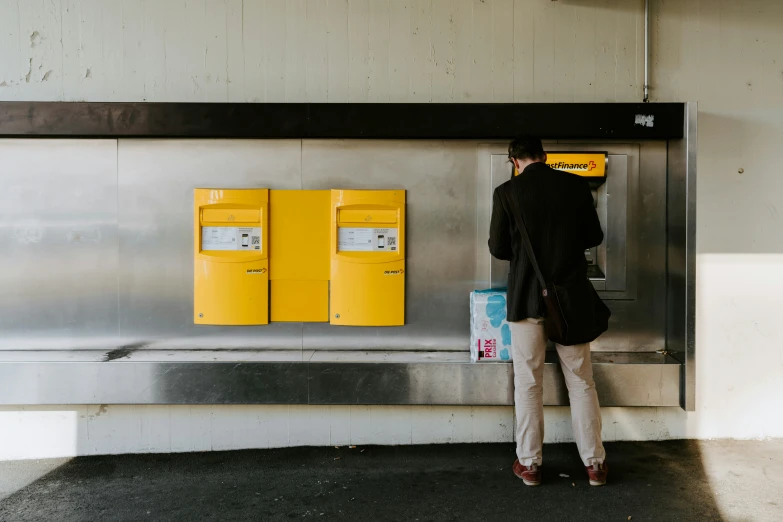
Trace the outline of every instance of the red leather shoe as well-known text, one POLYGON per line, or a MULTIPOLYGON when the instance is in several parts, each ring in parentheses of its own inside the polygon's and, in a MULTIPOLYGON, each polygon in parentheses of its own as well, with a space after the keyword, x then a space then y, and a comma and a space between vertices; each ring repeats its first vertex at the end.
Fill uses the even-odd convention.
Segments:
POLYGON ((588 474, 590 486, 602 486, 606 484, 608 471, 608 467, 606 463, 595 463, 591 466, 586 466, 586 470, 588 474))
POLYGON ((514 473, 518 478, 522 479, 525 485, 530 486, 537 486, 541 484, 541 473, 537 464, 533 464, 529 467, 521 464, 518 459, 514 461, 512 469, 514 473))

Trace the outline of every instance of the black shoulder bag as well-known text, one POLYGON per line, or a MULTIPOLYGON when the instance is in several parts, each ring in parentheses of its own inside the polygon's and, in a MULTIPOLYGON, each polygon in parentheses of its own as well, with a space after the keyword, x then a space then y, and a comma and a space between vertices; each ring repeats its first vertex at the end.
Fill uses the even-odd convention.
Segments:
POLYGON ((518 206, 511 201, 512 197, 507 190, 502 192, 505 208, 511 213, 522 236, 523 243, 538 280, 543 290, 542 294, 546 310, 544 325, 548 338, 557 344, 568 346, 592 342, 608 329, 608 321, 611 313, 598 295, 592 284, 586 276, 576 275, 563 281, 547 284, 542 274, 532 247, 531 242, 518 206))

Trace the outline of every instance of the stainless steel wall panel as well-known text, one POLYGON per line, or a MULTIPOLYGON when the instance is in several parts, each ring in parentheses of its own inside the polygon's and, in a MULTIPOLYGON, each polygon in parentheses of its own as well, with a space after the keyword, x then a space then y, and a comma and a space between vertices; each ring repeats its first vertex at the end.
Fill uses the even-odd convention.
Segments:
MULTIPOLYGON (((667 171, 666 142, 641 142, 639 146, 639 169, 637 197, 629 204, 629 219, 633 220, 635 228, 629 230, 629 249, 634 249, 628 256, 629 266, 636 266, 634 273, 628 273, 628 285, 636 285, 636 301, 639 305, 632 310, 620 309, 629 313, 618 314, 618 320, 623 323, 626 333, 630 334, 641 351, 656 351, 665 349, 666 313, 666 260, 667 238, 666 203, 667 171)), ((607 351, 620 351, 610 346, 606 346, 607 351)))
POLYGON ((513 371, 510 364, 432 363, 310 363, 310 400, 312 404, 451 404, 498 405, 513 404, 513 371))
POLYGON ((208 348, 301 348, 302 325, 298 323, 283 323, 254 327, 228 327, 193 325, 193 189, 199 187, 301 189, 301 148, 299 140, 119 140, 119 260, 122 276, 119 283, 120 345, 144 348, 189 349, 208 348))
POLYGON ((605 234, 604 243, 598 248, 599 256, 603 258, 605 267, 605 275, 604 296, 608 298, 632 298, 636 297, 626 288, 628 261, 628 249, 629 227, 633 224, 629 218, 628 207, 629 199, 633 197, 628 187, 628 168, 629 158, 625 155, 610 154, 607 159, 608 169, 611 174, 601 188, 602 203, 599 207, 599 215, 605 234))
MULTIPOLYGON (((492 191, 490 195, 490 205, 492 204, 495 189, 510 179, 513 173, 512 167, 508 160, 507 154, 491 154, 491 175, 490 185, 492 191)), ((490 288, 502 288, 507 286, 508 276, 510 269, 510 262, 499 260, 490 255, 490 288)), ((485 256, 488 251, 487 241, 483 243, 483 249, 485 256)), ((491 208, 490 213, 489 219, 491 219, 491 208)), ((487 226, 487 232, 490 226, 487 226)))
POLYGON ((654 364, 627 364, 613 363, 593 364, 594 374, 599 401, 602 406, 642 406, 649 407, 666 406, 673 407, 679 405, 679 390, 678 377, 680 370, 680 366, 675 360, 670 360, 666 363, 654 364))
POLYGON ((118 330, 117 307, 117 144, 115 140, 32 140, 0 139, 0 297, 0 349, 73 349, 103 346, 115 342, 118 330))
POLYGON ((32 363, 0 364, 0 404, 307 404, 307 365, 303 363, 284 362, 268 363, 233 363, 217 362, 195 363, 158 362, 140 363, 129 362, 77 363, 36 362, 32 363))
POLYGON ((476 186, 476 142, 444 141, 369 141, 305 140, 302 146, 303 189, 405 189, 407 193, 406 220, 406 323, 404 327, 386 328, 339 327, 323 324, 305 324, 303 344, 306 349, 332 349, 336 348, 434 350, 467 349, 469 334, 469 293, 475 288, 476 186))
POLYGON ((488 235, 490 227, 493 195, 494 189, 503 182, 499 173, 505 168, 510 178, 511 168, 507 160, 507 154, 502 154, 502 145, 496 143, 478 144, 477 150, 475 187, 477 216, 476 221, 477 226, 476 235, 476 270, 475 274, 476 288, 502 287, 506 285, 507 271, 507 265, 489 255, 488 246, 488 235))
POLYGON ((671 141, 668 151, 669 184, 667 205, 669 229, 668 234, 667 315, 667 350, 674 352, 683 362, 681 390, 681 406, 688 411, 695 411, 696 372, 695 331, 696 239, 696 191, 697 103, 687 103, 685 111, 685 139, 671 141))
POLYGON ((685 381, 681 387, 681 406, 687 411, 696 411, 696 277, 697 265, 696 259, 697 253, 697 158, 698 136, 698 109, 697 102, 687 102, 686 107, 686 127, 685 131, 686 139, 686 156, 687 160, 686 179, 685 241, 683 247, 685 251, 685 285, 684 308, 685 337, 684 341, 685 357, 685 366, 683 370, 685 381))
MULTIPOLYGON (((97 361, 86 352, 76 352, 69 362, 56 362, 45 352, 0 352, 0 404, 293 404, 506 405, 513 405, 513 371, 510 363, 470 363, 464 352, 440 352, 400 359, 396 353, 366 352, 359 362, 343 359, 344 353, 318 352, 310 362, 297 362, 293 352, 263 351, 268 357, 239 360, 223 351, 147 351, 132 352, 128 357, 108 362, 97 361)), ((679 364, 663 354, 593 354, 593 364, 599 398, 603 406, 676 406, 679 399, 679 364)), ((548 354, 544 371, 544 404, 549 405, 568 405, 568 395, 555 354, 548 354)))
MULTIPOLYGON (((477 141, 199 140, 129 140, 111 141, 56 141, 0 140, 0 286, 0 404, 106 403, 167 404, 285 403, 297 404, 512 404, 511 364, 468 364, 469 312, 469 291, 505 283, 506 265, 491 261, 487 246, 492 190, 510 176, 504 143, 480 145, 477 141), (193 188, 206 187, 287 189, 406 189, 407 195, 406 325, 398 328, 353 328, 314 323, 280 323, 256 327, 193 326, 193 188), (58 356, 44 350, 64 349, 58 356)), ((673 406, 679 399, 680 364, 656 351, 668 349, 683 361, 683 407, 694 407, 695 109, 690 107, 685 141, 667 143, 547 142, 548 150, 607 150, 610 154, 610 176, 626 166, 625 186, 616 179, 606 185, 605 200, 627 193, 624 223, 608 213, 603 221, 609 232, 626 236, 624 256, 609 242, 603 255, 625 257, 624 280, 609 270, 602 294, 613 311, 609 332, 593 343, 594 371, 601 404, 619 406, 673 406)), ((549 353, 545 373, 545 404, 567 404, 567 395, 554 355, 549 353)))

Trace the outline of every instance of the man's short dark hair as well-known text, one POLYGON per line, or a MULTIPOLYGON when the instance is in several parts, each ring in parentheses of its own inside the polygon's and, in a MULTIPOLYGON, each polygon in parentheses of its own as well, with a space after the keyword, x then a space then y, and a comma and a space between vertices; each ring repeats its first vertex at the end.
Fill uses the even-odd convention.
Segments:
POLYGON ((508 148, 508 154, 509 160, 513 158, 520 160, 534 160, 543 158, 545 153, 540 139, 528 137, 520 136, 511 141, 508 148))

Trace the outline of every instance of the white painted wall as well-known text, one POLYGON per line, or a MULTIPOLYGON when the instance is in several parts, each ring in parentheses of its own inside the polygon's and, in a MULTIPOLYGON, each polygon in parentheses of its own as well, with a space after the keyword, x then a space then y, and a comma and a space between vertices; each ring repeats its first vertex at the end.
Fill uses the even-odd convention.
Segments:
MULTIPOLYGON (((195 0, 0 0, 0 100, 179 101, 325 101, 342 102, 637 101, 641 100, 643 27, 642 0, 195 0)), ((652 0, 652 101, 699 101, 697 411, 689 414, 675 408, 604 408, 604 435, 607 440, 734 437, 738 438, 783 437, 783 335, 779 325, 783 299, 783 2, 776 0, 652 0)), ((64 406, 0 408, 0 459, 146 451, 182 451, 315 444, 396 444, 512 440, 512 408, 239 406, 64 406)), ((565 408, 548 408, 547 441, 570 441, 570 422, 565 408)))
MULTIPOLYGON (((385 444, 393 445, 474 442, 512 442, 514 426, 512 407, 380 406, 298 406, 279 405, 247 406, 104 406, 0 407, 0 460, 106 454, 204 451, 313 445, 330 446, 385 444)), ((685 425, 685 417, 677 408, 603 408, 604 440, 658 440, 690 436, 685 425)), ((572 440, 569 408, 552 406, 546 413, 546 442, 566 442, 572 440)))

